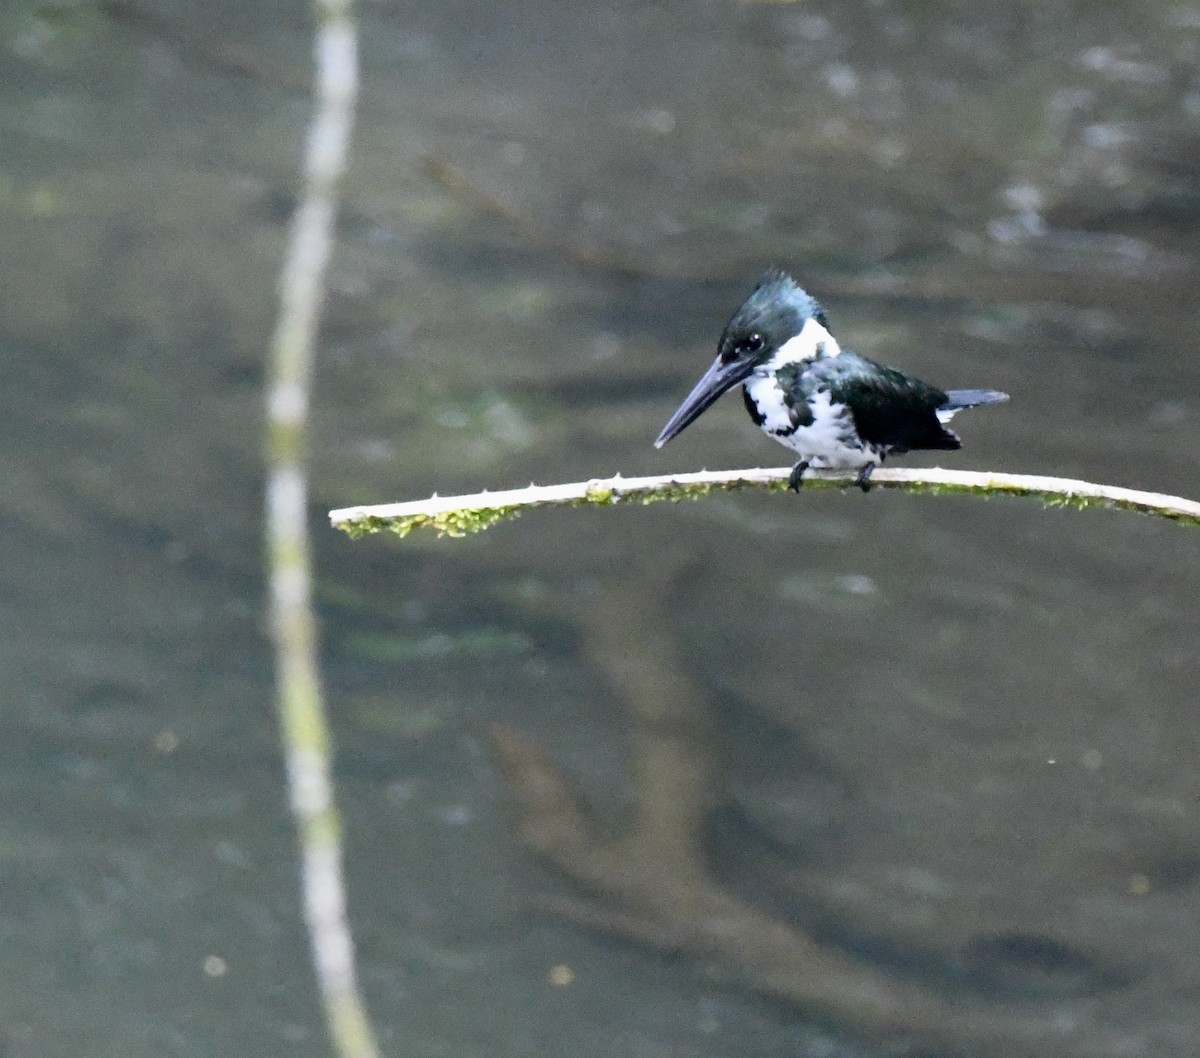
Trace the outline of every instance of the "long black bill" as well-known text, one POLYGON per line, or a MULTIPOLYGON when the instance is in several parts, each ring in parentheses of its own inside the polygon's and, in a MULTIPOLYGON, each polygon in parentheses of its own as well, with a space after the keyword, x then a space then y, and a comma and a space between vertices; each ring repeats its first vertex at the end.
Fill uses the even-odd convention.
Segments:
POLYGON ((655 447, 659 448, 681 432, 731 388, 749 377, 754 368, 753 360, 737 360, 726 364, 718 357, 671 417, 656 440, 655 447))

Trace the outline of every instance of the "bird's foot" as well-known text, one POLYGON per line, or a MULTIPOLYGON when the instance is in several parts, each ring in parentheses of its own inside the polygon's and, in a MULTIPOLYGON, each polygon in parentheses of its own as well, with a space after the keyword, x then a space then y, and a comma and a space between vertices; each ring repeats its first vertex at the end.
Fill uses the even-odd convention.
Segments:
POLYGON ((798 493, 802 485, 802 477, 804 473, 809 467, 809 462, 802 460, 793 467, 788 478, 788 487, 790 490, 798 493))
POLYGON ((870 480, 872 474, 876 467, 876 463, 869 463, 862 467, 854 482, 864 493, 868 493, 871 487, 870 480))

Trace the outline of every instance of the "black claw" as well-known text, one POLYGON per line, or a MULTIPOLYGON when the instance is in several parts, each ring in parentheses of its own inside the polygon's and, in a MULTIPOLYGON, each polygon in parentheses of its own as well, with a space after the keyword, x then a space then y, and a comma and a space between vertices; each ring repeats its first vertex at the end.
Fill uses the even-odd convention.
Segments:
POLYGON ((860 471, 855 480, 855 482, 861 489, 864 493, 868 493, 871 487, 870 480, 872 474, 876 466, 874 463, 867 463, 860 471))
POLYGON ((789 475, 788 482, 788 488, 793 491, 798 493, 802 485, 802 477, 804 473, 809 467, 808 461, 799 461, 792 469, 789 475))

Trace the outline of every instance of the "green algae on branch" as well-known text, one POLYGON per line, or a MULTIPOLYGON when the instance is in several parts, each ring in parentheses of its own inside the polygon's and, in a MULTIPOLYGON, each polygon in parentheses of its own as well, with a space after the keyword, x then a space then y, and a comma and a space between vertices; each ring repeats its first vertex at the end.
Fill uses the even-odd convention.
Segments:
POLYGON ((501 521, 517 517, 522 509, 518 504, 504 507, 476 508, 463 508, 435 513, 417 513, 395 516, 367 515, 359 519, 334 523, 352 539, 388 530, 403 539, 415 530, 432 530, 439 536, 461 537, 482 531, 501 521))
POLYGON ((518 505, 456 509, 432 515, 414 515, 396 520, 386 527, 402 538, 415 529, 426 528, 434 530, 438 536, 461 537, 480 532, 500 522, 517 517, 523 509, 518 505))
MULTIPOLYGON (((330 512, 331 523, 354 538, 386 530, 403 537, 417 529, 431 529, 440 536, 463 536, 478 532, 532 508, 548 506, 578 507, 697 499, 714 492, 756 487, 782 492, 787 486, 790 467, 626 478, 619 475, 606 479, 451 497, 434 496, 424 501, 340 509, 330 512)), ((888 469, 878 469, 872 477, 872 487, 920 493, 1017 496, 1037 499, 1050 506, 1105 507, 1159 516, 1184 524, 1200 526, 1200 503, 1187 499, 1074 480, 1038 476, 930 469, 888 469)), ((816 488, 852 488, 856 475, 841 471, 810 471, 805 475, 803 492, 816 488)))
POLYGON ((498 522, 510 519, 529 509, 542 506, 607 506, 631 502, 645 504, 662 500, 676 501, 701 497, 716 489, 730 489, 748 486, 769 487, 786 482, 786 472, 756 470, 738 472, 700 473, 648 478, 613 478, 553 486, 532 486, 522 489, 454 497, 434 496, 424 501, 346 509, 330 512, 332 524, 354 538, 385 530, 403 537, 418 529, 430 529, 440 536, 463 536, 487 529, 498 522))

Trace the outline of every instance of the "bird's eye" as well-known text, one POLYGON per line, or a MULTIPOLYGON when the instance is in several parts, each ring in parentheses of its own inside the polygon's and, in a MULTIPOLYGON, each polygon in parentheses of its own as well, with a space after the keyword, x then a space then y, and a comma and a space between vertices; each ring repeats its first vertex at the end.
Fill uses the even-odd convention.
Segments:
POLYGON ((764 346, 765 340, 762 334, 755 332, 739 340, 735 345, 735 351, 740 356, 755 354, 760 351, 764 346))

